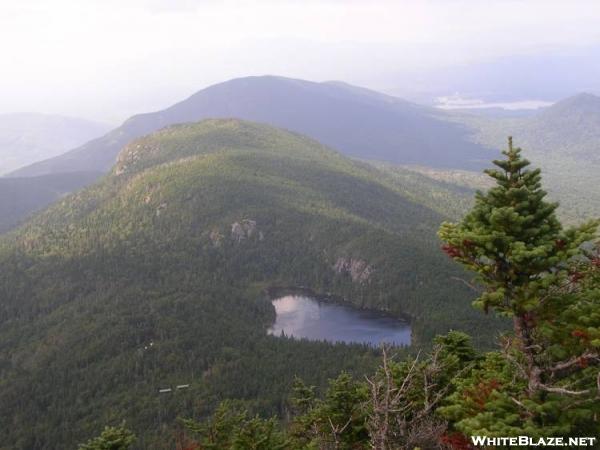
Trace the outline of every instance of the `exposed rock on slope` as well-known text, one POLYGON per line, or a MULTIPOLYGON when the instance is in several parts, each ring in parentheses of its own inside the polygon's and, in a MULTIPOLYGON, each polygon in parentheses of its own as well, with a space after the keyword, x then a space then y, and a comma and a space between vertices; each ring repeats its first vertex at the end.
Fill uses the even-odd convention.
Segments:
POLYGON ((234 222, 231 227, 231 235, 232 239, 239 243, 244 240, 249 239, 256 237, 260 240, 264 240, 264 233, 257 229, 257 221, 249 219, 245 219, 238 222, 234 222))
POLYGON ((338 274, 349 274, 353 282, 362 283, 367 283, 369 282, 374 271, 373 267, 364 260, 351 258, 339 257, 334 266, 334 271, 338 274))

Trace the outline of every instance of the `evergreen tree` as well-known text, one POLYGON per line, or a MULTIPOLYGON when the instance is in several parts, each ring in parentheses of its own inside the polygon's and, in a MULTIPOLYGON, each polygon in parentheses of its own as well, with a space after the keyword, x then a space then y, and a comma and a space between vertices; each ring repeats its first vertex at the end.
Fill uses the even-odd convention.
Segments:
POLYGON ((79 450, 128 450, 136 438, 134 434, 123 425, 116 427, 107 426, 99 436, 90 440, 86 443, 79 446, 79 450))
POLYGON ((314 388, 307 386, 297 378, 294 383, 291 401, 297 415, 292 422, 290 430, 294 445, 290 448, 323 449, 360 449, 367 448, 368 436, 366 425, 366 415, 364 404, 368 398, 368 390, 366 384, 355 380, 347 373, 341 373, 337 378, 330 380, 328 388, 323 399, 317 399, 314 394, 314 388))
POLYGON ((593 240, 599 222, 593 220, 577 228, 563 229, 555 214, 557 203, 546 202, 539 169, 529 170, 529 161, 521 157, 521 149, 514 148, 510 137, 508 150, 503 152, 507 159, 493 162, 498 167, 485 172, 496 180, 496 185, 486 193, 478 192, 473 210, 458 224, 443 223, 439 233, 445 243, 443 249, 451 257, 476 273, 485 290, 474 303, 478 306, 513 318, 514 335, 503 338, 502 362, 495 355, 488 355, 486 362, 462 381, 461 389, 443 412, 451 419, 459 422, 459 428, 472 434, 482 430, 505 435, 519 431, 547 436, 552 431, 565 434, 581 430, 597 429, 597 386, 600 341, 597 337, 600 314, 600 287, 595 276, 596 259, 586 251, 584 244, 593 240))
POLYGON ((184 420, 184 426, 197 437, 197 443, 201 449, 230 450, 276 450, 288 448, 288 442, 279 430, 276 418, 264 419, 257 416, 251 418, 240 402, 230 401, 223 401, 209 420, 199 423, 192 420, 184 420))

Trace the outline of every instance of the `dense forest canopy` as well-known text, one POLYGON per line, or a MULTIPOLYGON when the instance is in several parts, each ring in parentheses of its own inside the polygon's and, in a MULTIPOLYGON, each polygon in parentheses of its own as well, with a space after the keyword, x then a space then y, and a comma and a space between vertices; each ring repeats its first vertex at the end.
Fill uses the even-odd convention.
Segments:
POLYGON ((470 306, 469 289, 457 279, 465 274, 440 253, 434 231, 447 216, 419 202, 419 190, 364 163, 353 161, 305 137, 267 126, 235 120, 210 120, 195 124, 177 125, 132 142, 122 151, 112 172, 90 188, 67 197, 0 241, 0 377, 2 381, 0 423, 8 446, 28 449, 72 446, 99 432, 104 425, 117 426, 124 420, 136 432, 138 448, 170 448, 177 416, 199 417, 211 412, 222 398, 241 401, 251 417, 256 413, 285 417, 289 412, 287 398, 295 375, 320 388, 343 370, 358 377, 376 368, 378 350, 360 345, 336 345, 268 336, 266 331, 274 319, 274 310, 264 290, 272 286, 307 286, 317 292, 330 293, 363 307, 410 315, 414 344, 425 345, 436 335, 454 329, 476 332, 476 345, 490 347, 506 322, 493 316, 483 320, 470 306), (352 261, 362 261, 370 270, 358 276, 345 268, 352 261), (190 383, 189 389, 162 396, 160 389, 190 383))
POLYGON ((184 431, 177 442, 186 448, 205 449, 276 448, 305 449, 464 449, 479 448, 473 436, 491 440, 483 446, 496 448, 553 445, 551 439, 560 438, 566 446, 593 446, 598 443, 600 392, 600 245, 597 240, 598 221, 592 221, 575 228, 563 228, 555 214, 556 204, 545 201, 539 169, 528 169, 529 163, 509 139, 509 147, 504 153, 506 159, 494 161, 497 168, 486 171, 496 182, 486 193, 478 192, 472 211, 459 223, 444 223, 440 230, 445 253, 475 273, 481 292, 474 304, 485 312, 496 310, 512 319, 514 329, 501 337, 498 350, 482 353, 474 348, 467 334, 454 331, 434 339, 434 345, 429 354, 395 358, 384 346, 382 364, 374 374, 359 378, 341 372, 321 395, 300 379, 295 380, 289 399, 291 414, 279 428, 276 419, 249 415, 248 411, 229 401, 222 402, 209 419, 183 421, 184 431))
MULTIPOLYGON (((0 240, 0 329, 1 425, 8 448, 106 448, 247 448, 469 448, 468 436, 589 436, 598 431, 599 263, 595 221, 573 228, 564 228, 541 186, 540 170, 532 170, 513 144, 487 173, 494 180, 490 189, 476 194, 472 209, 464 218, 444 216, 441 198, 419 190, 421 175, 353 161, 308 138, 267 126, 235 120, 208 120, 200 123, 174 126, 135 141, 124 148, 111 172, 91 188, 70 196, 0 240), (314 342, 266 335, 275 315, 267 293, 272 286, 302 286, 339 297, 358 306, 411 316, 414 348, 387 349, 381 350, 363 345, 314 342), (450 219, 440 229, 444 252, 476 275, 475 280, 445 257, 433 235, 441 222, 450 219), (367 270, 359 274, 346 269, 354 261, 367 270), (473 309, 470 305, 474 289, 480 292, 473 309)), ((435 192, 457 197, 455 188, 439 180, 435 192)))

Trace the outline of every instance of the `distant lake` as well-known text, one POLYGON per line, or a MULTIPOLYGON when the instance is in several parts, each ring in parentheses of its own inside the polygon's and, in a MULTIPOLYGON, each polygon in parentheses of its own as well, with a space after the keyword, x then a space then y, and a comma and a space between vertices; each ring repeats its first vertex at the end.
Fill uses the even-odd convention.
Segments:
POLYGON ((323 340, 331 342, 361 343, 378 346, 383 342, 395 345, 409 345, 411 341, 411 329, 408 323, 399 319, 393 318, 374 311, 369 311, 333 303, 325 302, 303 295, 288 295, 272 301, 276 311, 276 320, 273 326, 269 328, 268 333, 279 337, 282 332, 288 337, 305 338, 312 340, 323 340))

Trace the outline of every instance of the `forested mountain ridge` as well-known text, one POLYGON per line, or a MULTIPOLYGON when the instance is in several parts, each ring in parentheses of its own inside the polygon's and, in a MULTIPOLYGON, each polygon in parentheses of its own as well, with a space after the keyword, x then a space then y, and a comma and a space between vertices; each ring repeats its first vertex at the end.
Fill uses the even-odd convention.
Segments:
POLYGON ((358 374, 373 367, 375 354, 365 347, 298 342, 265 335, 275 313, 263 290, 270 285, 308 286, 317 291, 335 293, 358 305, 411 314, 416 341, 423 342, 450 328, 474 330, 481 343, 490 343, 501 323, 491 318, 484 320, 471 310, 467 288, 450 278, 463 274, 441 255, 433 233, 444 216, 407 198, 394 181, 369 166, 348 159, 311 139, 263 125, 233 120, 209 120, 197 124, 177 125, 132 142, 121 152, 113 171, 94 186, 68 197, 0 240, 0 399, 0 425, 9 448, 66 448, 96 433, 100 425, 123 419, 143 433, 140 448, 160 448, 177 415, 197 415, 210 410, 218 399, 239 398, 259 412, 281 412, 294 374, 320 385, 343 368, 358 374), (334 269, 340 259, 364 260, 370 270, 357 276, 334 269), (159 398, 159 387, 191 383, 187 394, 159 398))
POLYGON ((532 116, 515 118, 492 118, 463 114, 456 115, 453 119, 472 130, 471 138, 483 145, 497 147, 509 135, 514 136, 526 151, 527 157, 534 164, 542 169, 548 191, 553 199, 561 202, 560 215, 567 221, 573 223, 600 216, 600 190, 597 179, 600 168, 600 97, 584 93, 567 98, 539 111, 532 116))
POLYGON ((600 97, 591 94, 581 93, 562 100, 548 107, 541 109, 535 114, 527 117, 490 119, 486 118, 469 123, 476 129, 480 129, 479 140, 490 140, 495 138, 494 133, 501 133, 501 129, 505 129, 505 133, 511 131, 528 145, 528 150, 553 158, 568 157, 593 163, 598 163, 599 155, 598 149, 600 138, 600 97))
MULTIPOLYGON (((238 118, 267 123, 304 134, 355 158, 389 164, 428 167, 443 171, 478 170, 496 156, 496 150, 510 133, 527 147, 529 158, 545 171, 548 188, 553 198, 562 201, 561 214, 570 222, 600 214, 600 206, 588 208, 589 203, 599 204, 600 193, 592 185, 599 169, 599 98, 590 94, 580 94, 526 117, 482 117, 460 112, 448 112, 414 104, 392 96, 339 82, 319 83, 273 76, 239 78, 211 86, 164 110, 135 116, 104 136, 57 157, 28 166, 10 175, 24 177, 61 173, 72 178, 72 192, 92 182, 83 178, 80 173, 110 170, 121 148, 135 138, 173 124, 191 122, 207 118, 238 118), (580 173, 574 180, 564 174, 580 173), (74 176, 67 172, 81 172, 74 176)), ((15 222, 21 221, 36 209, 20 209, 15 222)), ((18 199, 22 195, 27 199, 29 191, 15 191, 14 186, 9 194, 18 199)), ((52 186, 42 186, 40 177, 35 184, 47 192, 53 192, 52 186)), ((423 177, 425 191, 433 189, 423 177)))
POLYGON ((211 86, 196 93, 187 99, 161 111, 136 115, 102 138, 90 142, 61 156, 18 170, 14 175, 29 176, 57 172, 110 170, 120 148, 133 139, 172 124, 197 121, 208 118, 237 118, 270 124, 307 135, 349 156, 407 164, 421 164, 445 167, 480 168, 492 155, 491 151, 469 139, 469 130, 449 120, 445 112, 418 105, 388 95, 338 82, 319 83, 274 76, 260 76, 235 79, 211 86))

